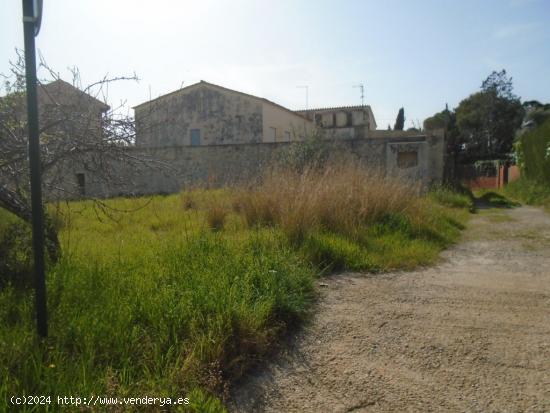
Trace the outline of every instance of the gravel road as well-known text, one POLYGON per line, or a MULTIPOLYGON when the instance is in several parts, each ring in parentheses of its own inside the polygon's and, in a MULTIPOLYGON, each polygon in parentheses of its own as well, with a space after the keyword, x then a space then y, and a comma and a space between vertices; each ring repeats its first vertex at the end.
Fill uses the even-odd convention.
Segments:
POLYGON ((382 275, 339 274, 320 281, 321 298, 314 319, 294 339, 286 352, 252 374, 234 390, 231 411, 242 412, 550 412, 550 216, 540 209, 526 206, 508 210, 484 210, 472 218, 461 242, 443 253, 440 265, 412 272, 401 272, 382 275))

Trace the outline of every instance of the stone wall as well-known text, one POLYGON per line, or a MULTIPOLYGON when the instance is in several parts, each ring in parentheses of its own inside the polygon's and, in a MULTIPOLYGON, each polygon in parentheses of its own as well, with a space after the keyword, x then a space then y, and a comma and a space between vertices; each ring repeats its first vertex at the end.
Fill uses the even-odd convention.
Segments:
MULTIPOLYGON (((265 170, 277 159, 283 156, 294 145, 300 145, 304 143, 275 142, 277 143, 251 143, 227 145, 215 145, 194 147, 186 146, 144 147, 135 147, 127 149, 133 157, 141 159, 148 165, 137 168, 131 168, 121 162, 102 166, 110 169, 114 179, 107 183, 100 180, 90 170, 78 165, 68 163, 63 166, 66 179, 61 191, 49 194, 49 199, 88 197, 105 197, 179 192, 182 188, 197 186, 219 186, 250 182, 260 177, 265 170)), ((397 138, 386 131, 386 137, 338 140, 327 140, 332 154, 336 156, 340 155, 351 156, 367 166, 426 185, 441 182, 443 171, 443 137, 435 135, 401 134, 397 138)))

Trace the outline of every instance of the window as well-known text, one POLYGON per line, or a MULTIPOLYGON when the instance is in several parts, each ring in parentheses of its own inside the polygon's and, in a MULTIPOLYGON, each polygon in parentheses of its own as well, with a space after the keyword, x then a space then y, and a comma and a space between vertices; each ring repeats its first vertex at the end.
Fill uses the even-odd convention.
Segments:
POLYGON ((201 144, 200 133, 200 129, 192 129, 191 128, 190 133, 191 146, 200 146, 201 144))
POLYGON ((397 155, 397 167, 405 169, 405 168, 416 167, 418 164, 418 152, 416 151, 402 151, 404 152, 399 152, 397 155))
POLYGON ((76 176, 77 184, 79 195, 84 196, 85 194, 85 177, 84 173, 77 173, 76 176))
POLYGON ((270 127, 269 130, 269 141, 271 142, 275 142, 276 140, 276 128, 272 127, 270 127))
POLYGON ((285 131, 284 133, 285 141, 288 142, 291 140, 291 135, 289 131, 285 131))

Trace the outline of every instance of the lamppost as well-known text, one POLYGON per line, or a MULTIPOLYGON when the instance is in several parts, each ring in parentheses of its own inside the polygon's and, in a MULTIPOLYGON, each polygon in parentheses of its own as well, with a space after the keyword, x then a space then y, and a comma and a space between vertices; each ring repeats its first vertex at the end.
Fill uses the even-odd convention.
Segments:
POLYGON ((27 118, 29 143, 28 147, 30 174, 32 219, 32 232, 34 259, 36 306, 37 328, 39 336, 44 337, 48 335, 44 255, 44 224, 41 181, 41 169, 38 116, 35 38, 40 30, 42 10, 42 0, 22 0, 23 10, 24 41, 25 49, 26 92, 27 98, 27 118))

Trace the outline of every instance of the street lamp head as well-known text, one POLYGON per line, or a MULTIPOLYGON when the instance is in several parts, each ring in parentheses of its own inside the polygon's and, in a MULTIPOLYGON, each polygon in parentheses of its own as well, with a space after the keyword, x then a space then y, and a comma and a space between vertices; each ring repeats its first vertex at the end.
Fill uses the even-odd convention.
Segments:
POLYGON ((42 15, 43 4, 43 0, 23 0, 23 23, 32 23, 34 27, 34 36, 36 37, 40 31, 42 15))

